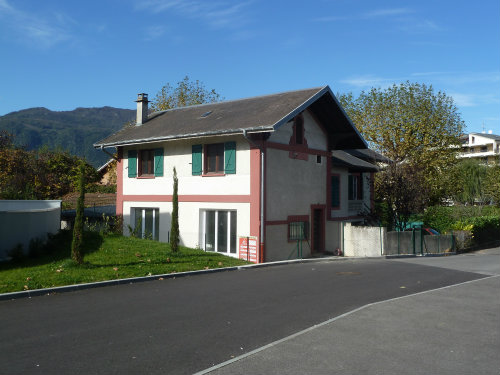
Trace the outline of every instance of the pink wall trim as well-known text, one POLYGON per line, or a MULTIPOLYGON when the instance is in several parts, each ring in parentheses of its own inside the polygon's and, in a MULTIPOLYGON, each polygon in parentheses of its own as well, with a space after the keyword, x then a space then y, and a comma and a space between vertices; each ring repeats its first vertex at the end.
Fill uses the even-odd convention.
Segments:
MULTIPOLYGON (((251 195, 179 195, 178 198, 179 202, 209 202, 232 203, 251 203, 251 195)), ((123 195, 122 201, 150 202, 172 202, 172 195, 123 195)))
POLYGON ((118 146, 117 155, 117 165, 116 169, 117 173, 117 189, 116 210, 116 215, 123 215, 123 148, 118 146))
POLYGON ((261 263, 263 261, 261 252, 263 240, 260 235, 260 199, 262 199, 260 195, 261 177, 261 163, 260 158, 261 150, 255 147, 251 147, 250 152, 250 194, 249 198, 250 206, 250 235, 258 238, 258 243, 261 244, 258 256, 257 263, 261 263))

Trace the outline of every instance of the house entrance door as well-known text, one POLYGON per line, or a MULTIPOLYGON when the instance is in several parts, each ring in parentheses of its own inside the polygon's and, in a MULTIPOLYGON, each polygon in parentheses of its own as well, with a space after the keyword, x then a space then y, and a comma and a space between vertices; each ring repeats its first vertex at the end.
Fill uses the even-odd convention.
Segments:
POLYGON ((313 253, 324 252, 324 246, 325 238, 324 234, 325 226, 325 210, 324 206, 313 206, 312 209, 312 236, 311 234, 312 239, 312 243, 311 245, 313 253))

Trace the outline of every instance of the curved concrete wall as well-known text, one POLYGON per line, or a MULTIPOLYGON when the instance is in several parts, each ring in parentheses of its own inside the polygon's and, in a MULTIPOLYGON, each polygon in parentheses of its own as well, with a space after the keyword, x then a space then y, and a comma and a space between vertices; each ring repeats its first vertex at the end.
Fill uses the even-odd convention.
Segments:
POLYGON ((12 200, 0 200, 0 259, 6 259, 10 250, 20 244, 22 245, 24 253, 28 254, 30 240, 39 238, 45 241, 48 233, 56 233, 60 229, 61 221, 61 201, 40 201, 28 200, 24 201, 12 200))

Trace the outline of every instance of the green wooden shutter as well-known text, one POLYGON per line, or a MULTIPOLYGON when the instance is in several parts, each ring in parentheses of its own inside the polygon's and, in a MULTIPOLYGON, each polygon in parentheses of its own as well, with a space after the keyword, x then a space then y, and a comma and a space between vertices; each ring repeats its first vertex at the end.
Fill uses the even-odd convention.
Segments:
POLYGON ((353 192, 354 194, 353 188, 354 190, 354 179, 353 175, 349 175, 348 178, 348 199, 350 200, 354 200, 355 198, 353 192))
POLYGON ((331 206, 332 208, 336 208, 340 207, 340 177, 336 175, 332 175, 334 176, 331 176, 331 206))
POLYGON ((227 142, 224 144, 225 154, 225 171, 224 169, 225 174, 235 174, 236 172, 236 144, 233 140, 232 142, 227 142))
POLYGON ((358 188, 358 199, 361 200, 363 199, 363 175, 361 172, 358 178, 359 183, 358 188))
POLYGON ((154 150, 154 173, 155 177, 162 177, 163 175, 164 152, 164 148, 159 148, 154 150))
POLYGON ((201 175, 202 173, 202 145, 192 145, 192 175, 201 175))
POLYGON ((133 178, 137 177, 137 150, 129 150, 128 153, 128 176, 129 178, 133 178))

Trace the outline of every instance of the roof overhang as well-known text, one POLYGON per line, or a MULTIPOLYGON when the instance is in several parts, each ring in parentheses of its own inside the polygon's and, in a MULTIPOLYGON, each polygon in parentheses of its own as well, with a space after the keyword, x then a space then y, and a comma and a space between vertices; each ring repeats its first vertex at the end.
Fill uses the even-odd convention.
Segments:
POLYGON ((375 165, 354 156, 345 151, 341 150, 333 150, 332 153, 332 166, 336 166, 348 168, 349 172, 378 172, 379 168, 375 165))

